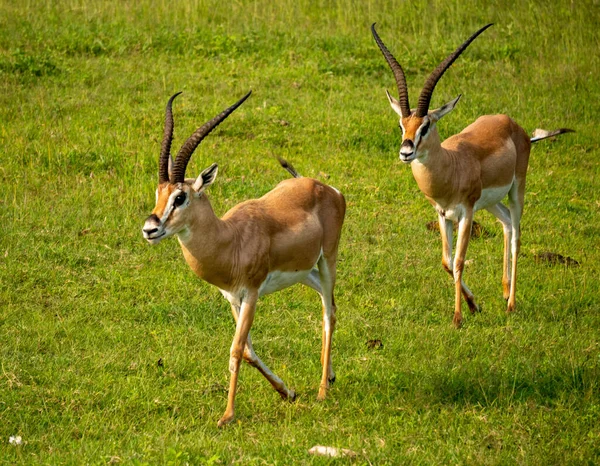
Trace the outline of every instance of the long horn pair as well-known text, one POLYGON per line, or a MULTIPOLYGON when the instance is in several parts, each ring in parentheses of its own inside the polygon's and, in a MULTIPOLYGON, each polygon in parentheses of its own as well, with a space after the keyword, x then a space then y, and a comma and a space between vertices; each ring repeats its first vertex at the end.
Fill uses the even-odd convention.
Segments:
POLYGON ((169 181, 174 184, 184 182, 186 169, 189 161, 193 153, 204 138, 234 111, 251 95, 252 91, 250 91, 234 104, 197 129, 187 140, 181 148, 177 156, 173 165, 171 181, 169 180, 168 167, 169 158, 174 126, 172 112, 172 102, 181 92, 174 95, 169 99, 166 109, 165 127, 159 162, 159 183, 161 183, 169 181))
POLYGON ((411 112, 409 103, 407 86, 405 76, 402 68, 400 65, 384 44, 378 35, 375 29, 375 23, 373 23, 371 27, 372 34, 384 57, 388 63, 394 75, 396 80, 399 98, 402 114, 404 116, 409 116, 411 112))
MULTIPOLYGON (((418 100, 418 104, 415 113, 416 116, 421 118, 427 115, 432 95, 436 85, 439 80, 445 72, 454 62, 460 55, 480 34, 493 25, 492 22, 477 31, 444 60, 438 66, 430 75, 425 83, 418 100)), ((401 107, 402 115, 406 117, 411 114, 410 107, 408 101, 408 94, 405 76, 403 70, 396 60, 383 43, 375 31, 375 23, 372 24, 371 29, 375 40, 394 74, 398 88, 399 100, 401 107)))
POLYGON ((161 151, 159 159, 159 184, 169 181, 168 167, 172 141, 173 136, 174 122, 172 112, 172 103, 175 98, 183 92, 178 92, 171 97, 168 102, 166 107, 165 124, 163 139, 161 146, 161 151))

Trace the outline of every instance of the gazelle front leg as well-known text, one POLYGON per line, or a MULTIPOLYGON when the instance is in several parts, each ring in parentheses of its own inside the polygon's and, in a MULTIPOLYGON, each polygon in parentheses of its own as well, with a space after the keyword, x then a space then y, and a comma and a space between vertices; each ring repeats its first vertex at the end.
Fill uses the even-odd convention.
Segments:
MULTIPOLYGON (((246 344, 244 348, 243 355, 244 360, 250 365, 254 367, 266 378, 276 391, 280 394, 283 399, 287 399, 291 401, 295 401, 296 394, 293 390, 289 390, 281 379, 268 368, 257 355, 253 349, 250 333, 248 333, 246 344)), ((238 306, 234 304, 231 304, 232 313, 237 325, 240 310, 238 306)))
POLYGON ((458 235, 456 251, 456 255, 453 266, 453 270, 455 285, 455 311, 453 321, 456 328, 460 328, 462 325, 461 300, 462 282, 462 277, 466 253, 471 233, 473 214, 473 208, 467 208, 463 217, 459 220, 458 229, 458 235))
POLYGON ((249 290, 242 303, 236 326, 236 330, 230 352, 229 369, 231 373, 230 383, 227 406, 224 414, 218 422, 218 428, 229 423, 234 419, 235 411, 234 405, 240 364, 247 341, 248 335, 253 322, 256 304, 258 297, 258 290, 249 290))
MULTIPOLYGON (((446 218, 442 215, 438 213, 438 218, 442 242, 442 266, 453 278, 454 276, 452 258, 453 225, 452 221, 446 218)), ((462 279, 461 281, 461 292, 464 298, 467 303, 472 314, 479 311, 479 308, 475 302, 473 293, 471 291, 466 285, 462 279)))

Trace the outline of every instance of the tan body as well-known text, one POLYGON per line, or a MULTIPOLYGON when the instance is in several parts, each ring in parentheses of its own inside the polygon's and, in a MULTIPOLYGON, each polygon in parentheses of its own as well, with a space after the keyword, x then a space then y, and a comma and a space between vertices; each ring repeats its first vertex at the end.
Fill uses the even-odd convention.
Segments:
POLYGON ((406 80, 403 69, 379 37, 373 24, 370 31, 394 75, 398 88, 398 100, 387 93, 391 107, 400 117, 402 140, 399 157, 403 162, 411 164, 413 175, 420 189, 437 211, 443 246, 442 265, 453 276, 456 286, 454 324, 457 328, 462 325, 461 292, 473 313, 478 309, 471 292, 462 280, 465 257, 470 237, 474 211, 487 209, 502 223, 504 232, 503 295, 508 301, 507 312, 514 311, 516 299, 517 260, 520 246, 520 221, 523 210, 525 186, 531 143, 545 138, 572 130, 561 129, 531 140, 524 130, 506 115, 494 115, 482 116, 462 131, 440 143, 436 123, 453 110, 460 96, 435 110, 428 109, 435 86, 445 72, 471 43, 492 24, 482 27, 442 61, 427 79, 420 94, 416 109, 410 108, 406 80), (455 259, 452 259, 453 222, 458 222, 458 235, 455 259), (507 197, 507 207, 501 201, 507 197))
POLYGON ((295 394, 258 357, 254 351, 249 333, 253 321, 258 298, 297 283, 302 283, 316 290, 321 297, 323 306, 323 327, 321 360, 323 369, 318 398, 324 399, 330 382, 335 378, 331 363, 331 347, 336 311, 333 290, 335 285, 337 252, 345 211, 345 198, 336 190, 316 180, 301 177, 283 181, 274 189, 259 199, 246 201, 234 207, 221 218, 216 216, 203 189, 214 180, 212 173, 202 181, 187 180, 182 184, 165 183, 159 186, 157 193, 157 204, 144 228, 148 240, 153 242, 153 237, 177 236, 186 260, 192 270, 201 278, 217 287, 230 303, 237 327, 230 352, 230 364, 231 380, 226 411, 219 422, 219 427, 233 421, 235 396, 241 357, 261 372, 284 399, 295 399, 295 394), (185 192, 190 202, 183 210, 174 209, 161 227, 155 220, 163 218, 172 206, 173 198, 185 192))
MULTIPOLYGON (((430 129, 428 137, 421 140, 417 147, 418 156, 411 163, 413 175, 420 189, 438 212, 443 250, 442 263, 446 271, 454 277, 456 285, 454 324, 459 327, 462 323, 460 294, 464 296, 472 313, 477 310, 473 295, 462 279, 465 257, 470 235, 474 212, 485 208, 498 218, 504 229, 503 293, 508 302, 507 312, 514 310, 516 287, 516 263, 520 246, 520 219, 523 208, 526 176, 531 144, 529 137, 522 128, 506 115, 481 116, 460 133, 449 138, 440 144, 436 127, 430 129), (459 224, 456 257, 452 261, 452 247, 453 221, 459 224), (509 208, 505 207, 501 202, 508 194, 509 208), (511 268, 510 258, 511 251, 513 259, 511 268)), ((417 129, 422 125, 422 119, 411 117, 403 120, 406 136, 415 139, 417 129)))
POLYGON ((429 200, 447 208, 459 203, 464 203, 473 206, 480 197, 483 190, 491 188, 510 187, 515 180, 524 187, 531 144, 525 131, 506 115, 481 116, 459 134, 450 137, 440 144, 438 136, 437 142, 432 133, 426 141, 421 142, 419 149, 429 154, 420 157, 411 164, 412 171, 419 187, 429 200))
POLYGON ((188 264, 199 277, 216 286, 230 303, 236 329, 230 351, 229 367, 231 375, 227 407, 217 425, 224 426, 234 419, 234 404, 240 364, 242 358, 261 372, 284 399, 294 400, 296 395, 261 361, 253 350, 250 334, 258 298, 297 283, 302 283, 316 290, 321 297, 323 308, 323 327, 321 357, 323 369, 318 399, 324 399, 330 382, 335 378, 331 363, 331 349, 336 310, 333 291, 335 286, 337 253, 345 211, 345 200, 340 192, 316 180, 301 177, 285 160, 279 159, 280 164, 295 178, 286 180, 259 199, 246 201, 234 207, 221 218, 216 216, 206 195, 206 188, 214 182, 218 169, 216 163, 207 168, 195 179, 185 178, 186 168, 192 154, 202 140, 244 102, 251 92, 197 129, 185 142, 174 161, 170 154, 174 124, 172 104, 178 93, 169 98, 166 108, 164 133, 159 160, 159 183, 156 193, 156 206, 142 228, 146 241, 154 244, 169 236, 177 236, 188 264))
POLYGON ((206 196, 202 197, 194 206, 193 214, 199 221, 191 221, 188 227, 177 234, 186 260, 194 272, 201 278, 227 292, 236 293, 244 289, 258 289, 271 272, 294 272, 312 270, 316 265, 322 250, 324 255, 335 259, 344 210, 343 197, 332 188, 308 177, 284 180, 276 188, 259 199, 246 201, 236 206, 219 219, 214 213, 206 196))

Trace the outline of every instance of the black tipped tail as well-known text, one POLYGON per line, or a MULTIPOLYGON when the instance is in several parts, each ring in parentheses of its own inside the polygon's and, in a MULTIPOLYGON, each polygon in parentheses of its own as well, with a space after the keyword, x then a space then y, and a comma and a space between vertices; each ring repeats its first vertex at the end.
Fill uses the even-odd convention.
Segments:
POLYGON ((567 128, 562 128, 552 131, 548 131, 540 129, 536 129, 533 134, 533 138, 530 138, 531 143, 534 143, 544 139, 556 136, 560 134, 575 132, 574 130, 567 128))
POLYGON ((281 166, 287 171, 295 178, 298 178, 302 177, 294 168, 294 167, 281 157, 278 156, 277 158, 281 166))

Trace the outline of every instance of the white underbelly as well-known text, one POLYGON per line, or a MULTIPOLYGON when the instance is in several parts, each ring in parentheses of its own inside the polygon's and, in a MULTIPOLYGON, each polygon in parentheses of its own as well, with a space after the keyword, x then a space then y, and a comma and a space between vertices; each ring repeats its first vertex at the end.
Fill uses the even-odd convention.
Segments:
MULTIPOLYGON (((506 186, 483 189, 480 197, 475 203, 474 208, 474 212, 483 209, 496 205, 504 199, 512 186, 512 184, 506 186)), ((466 210, 465 206, 463 204, 459 204, 444 206, 436 203, 436 209, 439 213, 443 213, 444 217, 455 222, 459 222, 464 217, 466 210)))
POLYGON ((299 271, 290 272, 274 271, 269 273, 259 288, 259 297, 278 291, 300 282, 307 278, 312 269, 299 271))
POLYGON ((474 208, 475 211, 489 207, 497 204, 505 198, 509 191, 512 186, 512 182, 511 184, 505 186, 483 189, 480 197, 476 202, 474 208))

